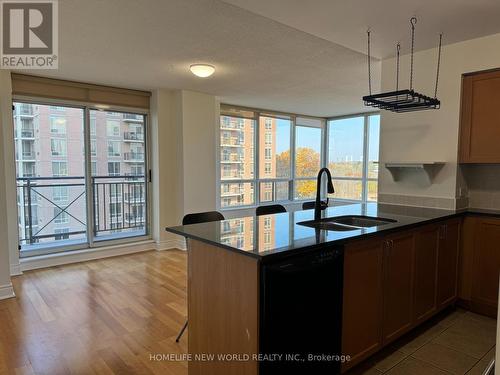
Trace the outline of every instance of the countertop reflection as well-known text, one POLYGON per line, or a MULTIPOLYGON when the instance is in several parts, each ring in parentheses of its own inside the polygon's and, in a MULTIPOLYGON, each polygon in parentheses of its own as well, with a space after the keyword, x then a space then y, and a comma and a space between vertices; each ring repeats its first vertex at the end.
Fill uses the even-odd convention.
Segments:
POLYGON ((354 204, 330 207, 322 212, 322 217, 327 218, 346 215, 358 215, 387 218, 397 221, 380 226, 344 231, 320 230, 297 224, 303 221, 312 220, 314 216, 314 210, 307 210, 260 216, 249 216, 214 222, 196 224, 166 228, 167 231, 251 256, 267 259, 276 256, 307 248, 316 248, 326 244, 344 243, 348 240, 362 238, 435 220, 439 220, 462 214, 465 210, 446 210, 366 203, 368 204, 354 204))

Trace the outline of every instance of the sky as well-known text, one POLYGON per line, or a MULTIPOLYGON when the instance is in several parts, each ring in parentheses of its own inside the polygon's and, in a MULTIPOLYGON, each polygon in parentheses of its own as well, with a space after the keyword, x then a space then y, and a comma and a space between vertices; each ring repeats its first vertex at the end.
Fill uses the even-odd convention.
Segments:
MULTIPOLYGON (((363 128, 364 118, 362 117, 344 119, 329 121, 330 131, 329 138, 329 155, 330 161, 349 160, 359 161, 362 160, 363 150, 363 128)), ((312 148, 319 152, 321 148, 321 130, 317 128, 313 128, 297 126, 296 133, 296 138, 297 146, 312 148)), ((380 117, 379 115, 370 116, 369 131, 370 146, 369 149, 369 160, 378 160, 379 145, 380 117)), ((276 151, 278 154, 289 149, 290 145, 290 129, 291 123, 289 120, 277 119, 277 144, 276 151)))

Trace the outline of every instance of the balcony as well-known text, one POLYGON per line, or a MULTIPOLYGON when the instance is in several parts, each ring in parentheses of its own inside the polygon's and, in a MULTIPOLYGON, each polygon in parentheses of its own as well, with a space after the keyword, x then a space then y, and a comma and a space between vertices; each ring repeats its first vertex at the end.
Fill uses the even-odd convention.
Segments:
POLYGON ((33 106, 29 104, 22 104, 17 107, 17 109, 20 111, 16 111, 19 116, 24 117, 33 117, 34 115, 33 106))
POLYGON ((124 160, 127 162, 140 162, 144 161, 144 153, 140 152, 128 152, 124 153, 124 160))
POLYGON ((142 123, 143 121, 143 115, 135 114, 130 114, 127 113, 123 114, 123 121, 126 122, 135 122, 142 123))
POLYGON ((133 132, 124 132, 124 141, 137 142, 143 142, 144 140, 144 135, 143 133, 133 132))
POLYGON ((244 129, 241 127, 235 124, 231 123, 227 124, 223 123, 221 123, 221 130, 237 131, 242 132, 244 129))
MULTIPOLYGON (((85 189, 85 177, 75 177, 27 177, 17 178, 18 202, 19 240, 22 256, 35 255, 37 250, 47 247, 83 243, 87 241, 87 225, 85 189), (63 188, 64 193, 58 190, 56 195, 56 188, 63 188), (61 223, 61 214, 66 219, 61 223)), ((95 240, 121 238, 145 234, 145 222, 144 215, 140 215, 136 212, 142 210, 146 213, 145 199, 144 199, 146 186, 144 176, 134 176, 133 180, 127 176, 94 176, 91 183, 93 192, 91 202, 94 214, 93 219, 94 224, 91 230, 95 240), (137 196, 137 201, 127 205, 125 200, 137 196)))
POLYGON ((33 128, 26 128, 24 126, 21 130, 21 138, 35 139, 35 132, 33 128))

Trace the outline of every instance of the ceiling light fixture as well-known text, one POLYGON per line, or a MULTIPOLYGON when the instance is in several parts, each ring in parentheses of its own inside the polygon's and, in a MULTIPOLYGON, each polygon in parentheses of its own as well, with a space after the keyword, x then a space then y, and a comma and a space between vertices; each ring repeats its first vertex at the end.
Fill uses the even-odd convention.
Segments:
POLYGON ((215 67, 211 65, 205 64, 193 64, 191 65, 190 66, 190 71, 195 75, 199 77, 204 78, 211 76, 215 71, 215 67))

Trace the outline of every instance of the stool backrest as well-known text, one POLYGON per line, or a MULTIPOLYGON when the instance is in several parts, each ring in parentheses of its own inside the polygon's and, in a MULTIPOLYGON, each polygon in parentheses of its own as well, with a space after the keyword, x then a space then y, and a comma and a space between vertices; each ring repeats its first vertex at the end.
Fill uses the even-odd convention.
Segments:
POLYGON ((272 205, 266 205, 257 207, 256 211, 256 215, 258 216, 263 215, 267 215, 279 213, 287 212, 285 207, 279 204, 276 204, 272 205))
POLYGON ((314 209, 315 207, 315 202, 313 201, 311 202, 304 202, 302 205, 302 209, 305 210, 310 209, 314 209))
POLYGON ((188 214, 184 216, 182 223, 182 225, 186 225, 206 222, 210 222, 224 220, 224 216, 220 213, 216 211, 210 211, 208 212, 204 212, 188 214))

